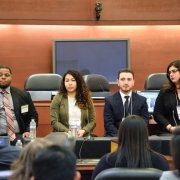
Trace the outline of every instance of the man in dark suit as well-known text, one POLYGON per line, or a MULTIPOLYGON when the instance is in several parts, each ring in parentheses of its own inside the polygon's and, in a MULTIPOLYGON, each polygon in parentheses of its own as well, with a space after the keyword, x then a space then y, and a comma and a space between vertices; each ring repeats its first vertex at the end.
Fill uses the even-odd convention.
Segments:
POLYGON ((131 90, 133 89, 135 80, 134 79, 134 72, 128 69, 119 70, 117 82, 119 89, 119 91, 114 94, 106 99, 104 109, 104 120, 105 132, 106 130, 105 136, 109 136, 113 137, 117 136, 117 134, 120 122, 128 115, 137 115, 142 116, 148 125, 149 116, 147 103, 145 97, 141 96, 131 90))
POLYGON ((36 124, 38 124, 38 115, 33 104, 30 94, 27 92, 11 86, 12 76, 12 72, 10 68, 6 66, 0 65, 0 136, 3 135, 9 135, 10 137, 9 130, 9 122, 7 121, 8 117, 6 109, 4 102, 4 92, 6 93, 6 97, 7 97, 11 115, 12 123, 11 131, 15 133, 15 137, 11 140, 11 144, 15 144, 17 138, 25 138, 29 137, 30 123, 31 119, 35 119, 36 120, 36 124))

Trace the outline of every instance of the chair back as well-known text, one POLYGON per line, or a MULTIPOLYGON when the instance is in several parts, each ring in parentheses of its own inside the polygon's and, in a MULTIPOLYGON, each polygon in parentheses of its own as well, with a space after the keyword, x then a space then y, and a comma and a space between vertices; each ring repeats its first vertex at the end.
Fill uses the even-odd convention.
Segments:
POLYGON ((59 90, 60 85, 63 77, 58 74, 54 74, 48 73, 50 74, 35 74, 31 75, 27 78, 25 82, 24 89, 29 92, 33 101, 44 100, 51 100, 52 96, 52 93, 59 90))
POLYGON ((102 98, 100 97, 104 98, 108 97, 111 93, 110 92, 109 83, 107 79, 103 75, 95 74, 87 74, 89 75, 84 75, 83 77, 88 87, 92 94, 92 98, 96 98, 97 97, 102 98))
POLYGON ((151 168, 135 168, 131 169, 127 168, 111 168, 103 171, 96 176, 95 180, 159 180, 162 174, 162 171, 157 169, 151 168))
POLYGON ((168 79, 166 73, 153 73, 155 74, 150 74, 147 78, 145 82, 145 90, 161 90, 159 89, 163 88, 164 84, 168 83, 168 79))

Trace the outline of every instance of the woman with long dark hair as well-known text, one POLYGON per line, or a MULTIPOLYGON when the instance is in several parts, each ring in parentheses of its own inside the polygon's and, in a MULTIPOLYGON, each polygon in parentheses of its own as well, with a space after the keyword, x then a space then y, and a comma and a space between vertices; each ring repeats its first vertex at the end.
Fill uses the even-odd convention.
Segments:
POLYGON ((118 134, 119 132, 118 139, 118 149, 114 152, 107 154, 103 156, 93 172, 92 178, 93 180, 96 176, 98 174, 103 170, 110 168, 116 167, 129 168, 156 168, 162 170, 168 170, 169 166, 167 160, 160 154, 152 150, 151 149, 149 145, 148 134, 147 126, 143 119, 139 116, 135 115, 131 115, 131 116, 126 117, 124 121, 122 121, 119 127, 118 134))
POLYGON ((169 81, 169 82, 164 88, 160 90, 159 94, 156 100, 154 111, 153 115, 155 120, 159 125, 161 129, 162 133, 173 133, 178 125, 180 125, 180 60, 175 60, 168 65, 167 70, 167 77, 169 81))
POLYGON ((82 137, 86 135, 91 132, 94 128, 96 124, 95 119, 95 112, 93 104, 91 97, 90 92, 82 76, 78 71, 72 70, 68 70, 64 75, 61 84, 59 93, 53 98, 51 105, 51 124, 54 132, 65 132, 69 134, 70 135, 72 134, 71 125, 75 125, 79 127, 77 131, 77 137, 82 137))

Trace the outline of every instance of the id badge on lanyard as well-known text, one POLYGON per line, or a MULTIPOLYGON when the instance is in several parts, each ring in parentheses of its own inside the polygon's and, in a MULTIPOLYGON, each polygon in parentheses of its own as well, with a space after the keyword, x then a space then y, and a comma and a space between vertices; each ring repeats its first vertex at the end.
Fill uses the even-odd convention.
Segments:
POLYGON ((176 106, 178 117, 179 121, 180 119, 180 105, 178 105, 176 106))

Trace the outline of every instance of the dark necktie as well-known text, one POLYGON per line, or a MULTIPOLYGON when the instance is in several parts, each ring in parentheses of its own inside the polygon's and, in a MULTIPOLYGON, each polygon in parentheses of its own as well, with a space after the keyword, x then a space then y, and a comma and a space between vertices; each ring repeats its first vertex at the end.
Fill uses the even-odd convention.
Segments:
POLYGON ((7 121, 7 130, 10 140, 12 141, 16 138, 14 126, 13 115, 11 109, 9 100, 7 96, 7 92, 4 90, 2 91, 3 99, 3 103, 5 110, 7 121))
POLYGON ((124 104, 125 116, 126 118, 128 116, 128 112, 129 102, 128 103, 129 96, 124 96, 125 98, 126 99, 124 104))

